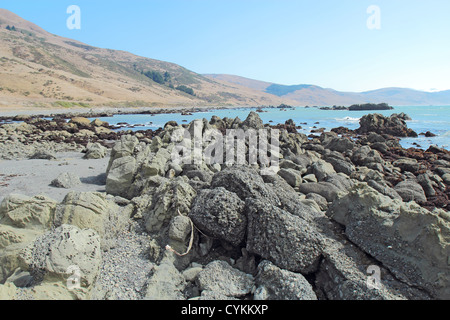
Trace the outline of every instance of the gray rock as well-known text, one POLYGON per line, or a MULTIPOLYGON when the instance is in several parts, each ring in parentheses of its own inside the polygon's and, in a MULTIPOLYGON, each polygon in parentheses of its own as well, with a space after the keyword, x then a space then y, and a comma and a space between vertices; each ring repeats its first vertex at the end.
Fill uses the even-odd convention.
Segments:
POLYGON ((50 151, 46 150, 37 150, 35 153, 30 156, 30 159, 34 159, 51 160, 55 160, 56 158, 55 154, 50 151))
POLYGON ((268 260, 263 260, 258 266, 256 279, 255 277, 256 288, 254 296, 254 300, 317 300, 317 298, 310 283, 307 281, 303 275, 285 270, 279 268, 268 260))
POLYGON ((244 122, 242 122, 242 125, 241 125, 243 129, 264 129, 264 125, 263 122, 257 113, 252 111, 253 112, 250 112, 248 116, 244 122))
POLYGON ((350 139, 346 138, 344 138, 334 137, 325 144, 324 147, 331 150, 341 152, 345 152, 349 150, 352 150, 355 146, 355 145, 350 139))
POLYGON ((351 158, 354 164, 362 166, 368 166, 372 163, 380 164, 384 162, 378 151, 374 150, 371 149, 370 146, 363 146, 354 151, 352 158, 351 158))
POLYGON ((392 199, 395 199, 402 200, 402 197, 392 188, 386 185, 381 183, 374 180, 370 180, 367 182, 369 186, 373 188, 382 194, 388 196, 392 199))
POLYGON ((266 259, 271 261, 281 268, 296 272, 308 273, 313 271, 317 268, 322 249, 321 236, 312 224, 297 216, 295 216, 266 202, 249 198, 246 203, 248 218, 247 244, 246 249, 251 253, 257 254, 266 259))
POLYGON ((56 179, 52 180, 51 185, 58 188, 64 188, 68 189, 72 188, 81 184, 80 178, 76 175, 74 173, 68 172, 64 172, 59 175, 56 179))
POLYGON ((134 177, 136 169, 136 159, 131 156, 123 156, 113 161, 107 175, 106 182, 106 193, 116 196, 120 196, 125 198, 129 198, 128 192, 133 182, 134 177))
POLYGON ((85 152, 84 159, 100 159, 105 158, 108 150, 99 143, 89 143, 86 147, 85 152))
POLYGON ((160 264, 161 265, 156 266, 153 274, 149 279, 146 293, 145 298, 147 300, 185 300, 183 292, 186 286, 186 282, 184 276, 182 275, 168 258, 164 258, 160 264))
POLYGON ((450 223, 439 216, 421 207, 413 202, 406 203, 392 199, 379 193, 374 189, 364 184, 358 184, 346 195, 334 201, 326 213, 336 221, 345 226, 345 233, 352 242, 379 261, 395 275, 397 279, 428 291, 432 296, 447 300, 450 296, 450 279, 448 271, 448 258, 450 254, 450 247, 447 240, 441 235, 450 234, 450 223))
POLYGON ((257 171, 247 166, 232 166, 214 175, 211 185, 212 188, 222 187, 237 194, 240 199, 245 201, 246 198, 263 198, 267 201, 273 204, 279 204, 279 200, 277 196, 273 194, 273 191, 266 186, 262 177, 258 173, 257 171))
POLYGON ((328 209, 328 203, 326 199, 322 196, 318 194, 314 193, 310 193, 306 195, 306 199, 312 200, 315 201, 318 206, 319 206, 320 210, 325 211, 328 209))
POLYGON ((159 232, 163 228, 168 227, 172 218, 177 216, 180 214, 185 215, 189 214, 191 205, 196 195, 196 191, 185 181, 186 177, 178 177, 172 180, 166 181, 159 186, 155 191, 152 202, 149 208, 146 208, 143 214, 147 231, 152 232, 159 232))
POLYGON ((356 169, 355 168, 353 164, 341 155, 336 155, 336 153, 330 153, 332 154, 324 155, 324 160, 331 164, 336 172, 340 172, 350 176, 356 169))
POLYGON ((418 163, 416 159, 407 158, 403 158, 393 162, 393 165, 399 168, 404 172, 409 171, 407 172, 415 173, 424 168, 420 163, 418 163))
POLYGON ((245 273, 230 266, 227 262, 217 260, 208 264, 197 276, 196 282, 200 290, 205 291, 209 291, 229 297, 239 297, 247 295, 251 290, 254 285, 254 278, 250 275, 245 273))
POLYGON ((340 192, 344 192, 333 184, 329 182, 320 182, 318 183, 305 183, 301 184, 298 188, 301 193, 306 194, 311 193, 315 193, 320 195, 324 197, 328 202, 332 202, 338 195, 340 192))
POLYGON ((422 202, 426 202, 427 200, 426 196, 423 189, 421 185, 415 181, 411 179, 408 179, 397 184, 394 188, 397 193, 402 197, 403 201, 407 202, 411 201, 422 202))
POLYGON ((278 198, 280 201, 279 207, 284 210, 292 214, 300 217, 307 221, 312 221, 316 218, 324 216, 323 214, 313 209, 309 206, 304 203, 304 201, 296 191, 283 179, 277 175, 263 177, 266 184, 278 198))
POLYGON ((423 190, 424 190, 426 196, 428 197, 432 197, 436 196, 436 192, 433 186, 433 183, 431 179, 430 178, 430 174, 429 172, 427 173, 421 174, 417 176, 417 180, 420 185, 421 185, 423 190))
POLYGON ((235 194, 221 187, 210 190, 201 190, 198 194, 193 203, 189 216, 201 231, 213 237, 224 240, 236 246, 240 244, 244 239, 247 226, 247 218, 244 212, 245 203, 235 194))
POLYGON ((278 175, 282 177, 290 186, 294 187, 294 188, 299 186, 302 182, 302 178, 300 172, 299 172, 294 169, 288 168, 290 169, 282 169, 278 171, 278 175))

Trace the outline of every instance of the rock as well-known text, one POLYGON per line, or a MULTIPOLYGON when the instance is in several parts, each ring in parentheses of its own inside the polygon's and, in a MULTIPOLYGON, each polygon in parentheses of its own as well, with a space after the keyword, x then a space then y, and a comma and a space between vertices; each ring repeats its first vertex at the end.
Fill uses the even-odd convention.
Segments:
POLYGON ((369 186, 373 188, 382 194, 386 196, 388 196, 392 199, 402 200, 402 197, 392 188, 384 184, 381 184, 381 183, 374 180, 370 180, 367 182, 369 186))
POLYGON ((85 151, 84 159, 101 159, 105 157, 106 157, 107 149, 104 147, 99 143, 89 143, 86 148, 85 151))
POLYGON ((418 182, 422 187, 423 191, 424 191, 427 198, 436 196, 436 192, 433 186, 433 183, 431 179, 430 178, 430 174, 428 173, 424 173, 426 174, 421 174, 417 176, 417 180, 418 182))
POLYGON ((266 182, 266 186, 269 187, 273 194, 277 196, 280 202, 279 207, 284 210, 307 221, 312 221, 316 218, 323 217, 323 214, 319 212, 320 208, 317 210, 312 209, 309 204, 305 204, 305 200, 283 179, 277 175, 263 177, 265 182, 266 182))
POLYGON ((91 121, 89 119, 82 117, 74 117, 68 122, 71 123, 76 124, 78 126, 90 127, 91 125, 91 121))
POLYGON ((66 281, 70 274, 69 267, 73 266, 81 272, 80 286, 84 287, 88 287, 93 284, 99 270, 101 261, 100 238, 94 230, 90 229, 80 229, 71 225, 62 225, 54 230, 46 233, 36 239, 28 251, 22 253, 24 262, 28 265, 28 269, 34 278, 46 281, 66 281))
POLYGON ((166 149, 162 148, 158 150, 158 151, 149 163, 144 165, 142 169, 144 171, 144 175, 147 176, 154 176, 156 175, 165 176, 165 174, 168 169, 168 163, 171 158, 171 154, 166 149))
POLYGON ((16 286, 12 283, 8 283, 4 284, 0 284, 0 301, 11 300, 16 300, 17 290, 16 286))
POLYGON ((34 230, 44 230, 50 228, 54 217, 57 202, 44 196, 29 197, 15 194, 10 194, 4 198, 0 206, 0 223, 12 226, 18 228, 24 228, 34 230))
POLYGON ((134 180, 134 176, 136 171, 136 161, 134 157, 130 156, 125 156, 117 159, 113 161, 111 167, 109 168, 106 180, 106 192, 109 194, 126 198, 129 198, 129 190, 134 180))
POLYGON ((421 185, 415 181, 411 179, 408 179, 397 184, 394 188, 394 189, 401 197, 405 202, 414 201, 421 203, 419 202, 426 202, 427 200, 426 196, 423 189, 421 185))
POLYGON ((348 160, 340 154, 338 153, 332 152, 334 153, 324 154, 324 160, 333 166, 334 170, 339 173, 340 172, 345 174, 349 176, 356 170, 353 164, 348 160))
POLYGON ((12 245, 24 243, 29 243, 33 241, 38 235, 42 234, 43 231, 32 230, 28 229, 18 228, 2 224, 0 224, 0 250, 12 245))
POLYGON ((215 238, 219 238, 237 246, 244 240, 247 226, 247 218, 244 212, 245 203, 234 193, 220 187, 210 190, 201 190, 198 194, 193 203, 189 216, 197 227, 203 232, 215 238))
POLYGON ((359 134, 364 134, 368 133, 373 132, 380 134, 386 134, 391 135, 397 137, 418 137, 417 133, 407 127, 404 115, 393 114, 389 117, 385 117, 380 114, 369 114, 364 116, 360 120, 360 127, 355 131, 359 134))
POLYGON ((156 266, 153 274, 149 279, 146 293, 145 298, 147 300, 185 300, 183 292, 186 286, 186 282, 184 276, 182 275, 168 258, 164 258, 161 262, 160 265, 156 266))
POLYGON ((343 153, 344 152, 351 150, 355 147, 355 143, 353 143, 350 139, 343 137, 345 138, 334 137, 323 146, 327 149, 343 153))
POLYGON ((312 287, 303 275, 285 270, 279 268, 268 260, 264 260, 258 265, 257 272, 258 272, 255 280, 256 288, 254 295, 254 300, 317 300, 316 294, 314 292, 312 287))
POLYGON ((111 151, 111 154, 108 166, 106 173, 109 174, 110 169, 114 161, 120 158, 128 156, 132 157, 134 154, 135 149, 138 145, 139 144, 139 140, 134 136, 129 135, 125 135, 121 137, 121 139, 114 146, 111 151))
POLYGON ((328 208, 328 203, 326 199, 322 196, 318 194, 314 193, 310 193, 306 195, 306 199, 313 200, 319 207, 321 211, 326 211, 328 208))
POLYGON ((63 188, 68 189, 72 188, 81 184, 80 178, 76 175, 73 173, 68 172, 64 172, 59 175, 56 179, 52 180, 51 185, 58 188, 63 188))
POLYGON ((318 161, 312 164, 312 170, 318 181, 323 181, 328 177, 336 173, 336 172, 331 164, 321 160, 318 161))
POLYGON ((247 243, 246 248, 248 252, 259 255, 265 259, 272 261, 279 267, 290 271, 306 273, 312 272, 317 268, 322 249, 321 236, 318 232, 312 225, 301 218, 293 215, 266 202, 249 198, 246 202, 248 220, 247 243))
POLYGON ((170 223, 169 230, 169 238, 176 241, 183 243, 185 242, 187 237, 191 232, 191 226, 190 219, 186 216, 185 216, 180 215, 173 218, 172 219, 170 223))
POLYGON ((265 185, 263 178, 259 175, 257 171, 247 166, 233 166, 214 174, 211 185, 211 188, 223 187, 229 191, 236 193, 241 200, 245 201, 246 198, 263 198, 267 201, 273 204, 279 204, 279 200, 277 196, 272 193, 274 192, 265 185))
POLYGON ((367 166, 371 164, 372 163, 383 163, 383 159, 378 152, 379 151, 373 150, 368 146, 363 146, 355 150, 355 151, 352 156, 352 162, 357 165, 362 166, 367 166))
POLYGON ((394 166, 399 168, 404 172, 408 171, 412 173, 417 174, 417 172, 425 168, 419 163, 418 163, 416 159, 407 158, 403 158, 393 162, 394 166))
POLYGON ((420 299, 428 300, 430 296, 418 289, 412 288, 391 276, 387 270, 376 261, 371 260, 364 252, 352 244, 332 239, 328 239, 323 255, 323 259, 319 270, 316 274, 315 283, 316 291, 323 299, 336 300, 401 300, 420 299), (376 287, 369 287, 368 282, 369 276, 373 271, 369 273, 370 268, 379 269, 379 282, 376 287))
POLYGON ((38 150, 30 156, 30 159, 34 159, 49 160, 54 160, 56 159, 55 154, 47 150, 38 150))
POLYGON ((189 214, 192 202, 197 194, 195 190, 189 185, 183 177, 178 177, 174 179, 163 183, 155 190, 152 203, 150 207, 143 212, 146 230, 150 232, 160 232, 161 228, 168 227, 169 223, 172 218, 181 214, 185 216, 189 214))
POLYGON ((54 223, 57 226, 68 224, 73 225, 81 229, 89 228, 94 230, 98 233, 102 240, 102 247, 106 249, 109 239, 114 238, 117 234, 125 229, 128 225, 128 220, 132 212, 133 205, 129 205, 125 207, 120 207, 111 200, 107 200, 105 194, 101 193, 79 192, 69 192, 61 203, 56 209, 54 223))
POLYGON ((299 186, 302 182, 302 178, 300 172, 299 172, 294 169, 282 169, 278 171, 278 175, 282 177, 290 186, 294 187, 294 188, 299 186))
POLYGON ((321 182, 317 183, 305 183, 301 184, 298 188, 300 192, 304 194, 315 193, 320 195, 324 197, 328 202, 332 202, 338 195, 340 192, 344 192, 333 184, 329 182, 321 182))
POLYGON ((108 127, 109 125, 109 123, 105 121, 101 121, 100 119, 95 119, 90 123, 92 126, 99 127, 108 127))
POLYGON ((450 254, 450 247, 447 236, 450 231, 450 223, 413 202, 405 203, 385 196, 364 184, 356 184, 350 192, 334 201, 327 213, 332 219, 345 226, 345 233, 352 242, 379 261, 395 275, 399 280, 426 291, 435 298, 446 299, 450 298, 450 278, 448 274, 448 258, 450 254))
POLYGON ((264 125, 263 122, 257 113, 252 111, 253 112, 250 112, 248 116, 244 122, 242 122, 241 126, 244 130, 249 129, 253 129, 257 130, 260 129, 264 129, 264 125))
POLYGON ((230 266, 227 262, 217 260, 210 263, 198 274, 196 282, 200 290, 205 291, 209 291, 229 297, 242 297, 249 294, 254 284, 254 280, 252 276, 236 269, 230 266))

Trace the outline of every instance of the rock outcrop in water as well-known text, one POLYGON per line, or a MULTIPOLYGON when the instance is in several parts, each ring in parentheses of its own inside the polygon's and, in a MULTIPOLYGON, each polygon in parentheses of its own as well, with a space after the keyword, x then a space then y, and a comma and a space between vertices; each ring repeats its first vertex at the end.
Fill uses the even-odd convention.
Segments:
MULTIPOLYGON (((450 216, 448 212, 449 194, 450 152, 435 147, 425 151, 401 149, 395 136, 409 131, 398 117, 384 118, 372 116, 362 120, 361 136, 353 140, 330 131, 311 139, 303 134, 281 129, 279 137, 279 172, 274 175, 262 174, 267 166, 262 160, 240 165, 209 163, 204 160, 184 164, 174 161, 174 150, 186 137, 173 138, 176 130, 184 128, 172 122, 148 141, 129 135, 122 135, 111 151, 106 181, 106 193, 69 193, 61 203, 39 196, 32 198, 16 195, 7 196, 0 207, 0 296, 12 299, 224 299, 290 299, 303 300, 328 299, 449 299, 450 216)), ((266 128, 255 112, 246 120, 212 117, 185 126, 192 135, 214 129, 222 133, 229 129, 253 130, 259 139, 271 139, 256 130, 266 128)), ((202 146, 188 140, 188 147, 210 150, 216 141, 204 140, 202 146)), ((247 142, 243 150, 246 155, 250 149, 247 142)))

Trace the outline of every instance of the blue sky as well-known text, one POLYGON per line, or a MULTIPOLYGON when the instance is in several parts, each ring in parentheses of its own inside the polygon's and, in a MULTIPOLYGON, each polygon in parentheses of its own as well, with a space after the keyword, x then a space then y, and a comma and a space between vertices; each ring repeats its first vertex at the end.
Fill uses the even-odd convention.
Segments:
POLYGON ((450 90, 450 0, 444 0, 129 0, 125 1, 111 0, 15 0, 1 3, 0 7, 7 9, 55 34, 75 39, 94 46, 128 51, 141 56, 172 62, 199 73, 219 73, 234 74, 260 80, 289 85, 296 84, 313 84, 342 91, 364 91, 387 87, 404 87, 422 90, 450 90), (81 10, 81 30, 69 30, 65 24, 69 15, 65 12, 69 5, 78 5, 81 10), (370 30, 367 26, 367 21, 372 15, 366 11, 370 5, 376 5, 380 10, 380 29, 370 30))

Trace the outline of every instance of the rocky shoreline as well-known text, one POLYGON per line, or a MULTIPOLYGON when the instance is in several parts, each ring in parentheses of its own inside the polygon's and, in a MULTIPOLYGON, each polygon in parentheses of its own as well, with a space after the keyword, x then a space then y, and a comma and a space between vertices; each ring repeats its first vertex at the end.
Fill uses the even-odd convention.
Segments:
POLYGON ((71 176, 51 177, 68 190, 62 202, 43 196, 6 195, 0 205, 0 299, 187 300, 259 300, 450 299, 450 216, 449 212, 450 182, 450 151, 433 147, 426 150, 400 148, 399 137, 414 136, 414 132, 407 128, 404 115, 369 115, 362 118, 358 131, 337 128, 317 136, 298 133, 292 120, 275 127, 263 124, 257 113, 251 112, 246 120, 213 117, 182 125, 171 122, 159 131, 116 131, 108 124, 98 120, 90 121, 77 114, 68 121, 62 118, 47 120, 36 117, 22 117, 19 123, 0 124, 0 153, 3 161, 25 158, 52 161, 57 153, 69 151, 83 153, 86 160, 107 159, 104 183, 105 192, 85 192, 71 190, 71 176), (198 124, 203 132, 211 128, 224 132, 229 129, 280 129, 280 171, 275 175, 261 175, 262 162, 255 165, 177 164, 170 158, 175 145, 171 138, 172 133, 181 127, 193 132, 198 124))

